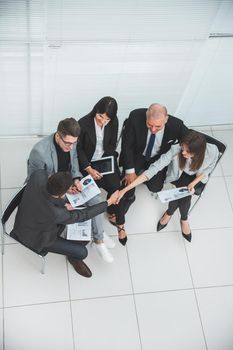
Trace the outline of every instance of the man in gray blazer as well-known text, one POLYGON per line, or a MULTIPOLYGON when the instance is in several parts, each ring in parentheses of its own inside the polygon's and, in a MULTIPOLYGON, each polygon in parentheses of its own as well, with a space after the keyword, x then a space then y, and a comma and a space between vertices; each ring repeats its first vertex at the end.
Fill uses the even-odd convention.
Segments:
POLYGON ((92 273, 85 263, 82 260, 86 258, 88 249, 75 241, 70 241, 60 237, 66 225, 87 220, 105 211, 108 205, 114 204, 114 194, 106 201, 81 210, 75 210, 66 202, 64 198, 67 191, 73 183, 73 178, 69 172, 59 172, 52 175, 48 178, 47 170, 38 170, 33 172, 25 188, 22 199, 17 212, 13 230, 12 229, 11 235, 26 246, 40 254, 44 255, 50 252, 66 255, 69 261, 73 266, 77 273, 85 277, 91 277, 92 273))
MULTIPOLYGON (((72 174, 73 182, 72 192, 82 191, 79 179, 82 175, 79 170, 77 155, 76 146, 80 132, 80 127, 77 121, 73 118, 67 118, 59 122, 56 132, 44 138, 33 147, 29 156, 28 165, 28 178, 36 170, 41 169, 45 169, 48 175, 54 174, 59 171, 68 171, 72 174)), ((113 240, 108 237, 104 231, 103 226, 103 215, 97 215, 92 221, 92 226, 95 245, 94 245, 97 251, 104 261, 109 262, 113 262, 113 257, 107 248, 113 248, 115 244, 113 240)), ((99 204, 102 200, 100 196, 96 196, 85 204, 89 205, 99 204)))

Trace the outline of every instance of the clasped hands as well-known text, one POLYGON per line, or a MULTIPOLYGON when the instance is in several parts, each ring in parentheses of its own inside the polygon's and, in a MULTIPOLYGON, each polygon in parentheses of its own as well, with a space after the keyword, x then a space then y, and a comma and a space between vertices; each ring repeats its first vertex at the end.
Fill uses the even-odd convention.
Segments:
POLYGON ((123 190, 118 190, 113 193, 107 201, 108 202, 108 206, 109 205, 115 204, 114 205, 119 203, 121 199, 124 195, 126 193, 125 189, 121 189, 123 190))

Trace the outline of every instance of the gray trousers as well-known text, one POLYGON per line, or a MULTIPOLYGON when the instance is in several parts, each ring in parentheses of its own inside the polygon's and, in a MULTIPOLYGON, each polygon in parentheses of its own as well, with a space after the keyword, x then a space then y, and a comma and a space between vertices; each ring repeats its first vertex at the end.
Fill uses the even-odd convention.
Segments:
MULTIPOLYGON (((92 219, 92 231, 94 240, 103 240, 103 232, 104 234, 103 221, 104 217, 103 214, 100 214, 93 218, 92 219)), ((85 203, 87 206, 91 206, 98 203, 103 202, 103 201, 100 195, 97 195, 87 202, 85 203)))

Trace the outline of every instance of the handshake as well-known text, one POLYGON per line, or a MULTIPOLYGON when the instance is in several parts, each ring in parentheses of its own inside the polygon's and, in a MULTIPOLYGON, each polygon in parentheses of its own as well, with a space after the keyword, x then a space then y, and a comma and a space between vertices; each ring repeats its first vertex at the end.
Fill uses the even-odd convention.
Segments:
POLYGON ((121 199, 127 191, 124 189, 120 190, 119 192, 119 190, 115 191, 110 197, 107 201, 108 202, 108 206, 115 204, 118 204, 119 203, 121 199))

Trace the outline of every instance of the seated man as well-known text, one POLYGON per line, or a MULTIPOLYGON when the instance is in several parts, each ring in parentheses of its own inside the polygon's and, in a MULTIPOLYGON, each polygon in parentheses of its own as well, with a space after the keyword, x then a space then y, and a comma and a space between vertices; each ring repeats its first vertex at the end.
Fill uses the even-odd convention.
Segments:
POLYGON ((85 263, 81 261, 87 257, 87 248, 74 241, 69 241, 59 236, 64 230, 66 224, 71 224, 77 222, 81 222, 92 218, 106 210, 108 205, 114 204, 116 199, 116 193, 111 196, 107 201, 97 204, 81 210, 71 210, 70 205, 65 201, 64 196, 68 189, 72 186, 73 182, 72 175, 68 172, 59 172, 53 175, 48 178, 46 170, 38 170, 32 174, 27 184, 20 204, 16 216, 14 227, 11 233, 11 236, 38 253, 43 255, 50 252, 67 255, 68 260, 79 274, 85 277, 91 277, 92 273, 85 263))
MULTIPOLYGON (((67 118, 59 122, 56 132, 44 138, 34 145, 30 153, 28 163, 28 178, 35 170, 42 169, 46 169, 48 176, 60 171, 68 171, 72 174, 73 182, 72 192, 81 191, 81 185, 78 178, 83 176, 82 175, 79 170, 76 146, 80 132, 80 127, 77 121, 73 118, 67 118)), ((92 220, 93 229, 94 245, 97 251, 104 261, 111 263, 113 260, 113 256, 107 248, 113 248, 115 244, 113 240, 105 234, 103 227, 103 215, 98 215, 92 220)), ((91 205, 99 203, 102 201, 101 197, 98 195, 86 203, 87 205, 91 205)))
MULTIPOLYGON (((172 145, 180 141, 184 135, 188 132, 188 128, 184 125, 183 121, 175 117, 168 115, 166 107, 156 103, 151 105, 148 109, 144 108, 137 109, 131 112, 128 119, 126 121, 122 136, 122 149, 120 158, 125 176, 125 185, 129 185, 143 172, 153 163, 160 158, 162 154, 166 153, 170 149, 172 145)), ((167 166, 150 179, 146 184, 149 190, 156 193, 162 189, 166 176, 167 166)), ((134 188, 126 194, 133 201, 135 190, 134 188)))

